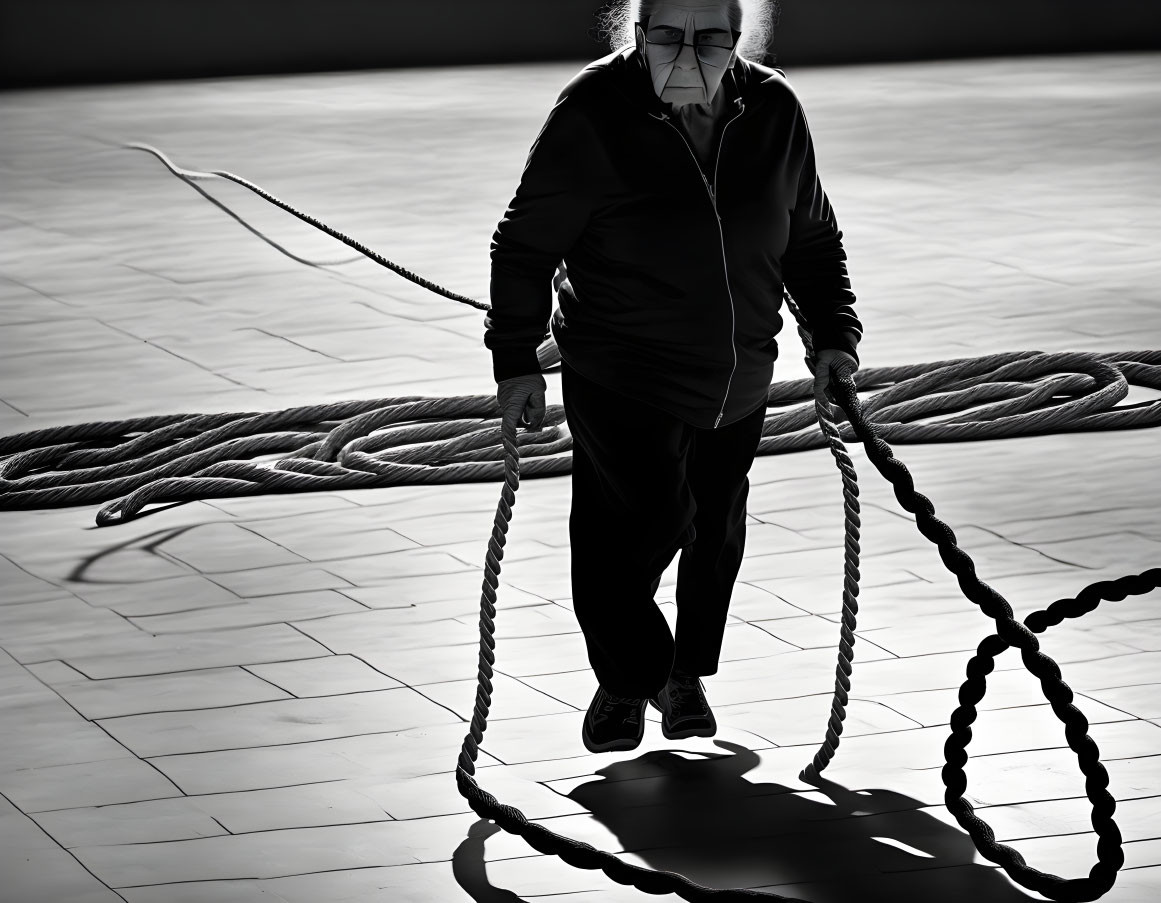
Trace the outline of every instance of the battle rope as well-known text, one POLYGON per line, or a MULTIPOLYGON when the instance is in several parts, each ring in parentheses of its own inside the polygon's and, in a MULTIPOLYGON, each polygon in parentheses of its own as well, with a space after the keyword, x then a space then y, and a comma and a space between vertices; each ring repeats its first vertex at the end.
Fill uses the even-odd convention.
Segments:
MULTIPOLYGON (((803 774, 814 777, 825 768, 837 748, 850 687, 858 586, 858 510, 856 474, 841 439, 852 430, 877 467, 972 602, 997 623, 997 632, 982 641, 969 664, 945 748, 945 803, 985 857, 999 863, 1015 881, 1057 901, 1094 901, 1111 887, 1124 858, 1106 771, 1056 662, 1041 651, 1035 633, 1093 610, 1100 602, 1148 592, 1161 585, 1161 568, 1089 586, 1018 623, 1007 600, 977 577, 972 562, 882 436, 903 441, 941 440, 982 438, 979 418, 990 419, 990 436, 1157 425, 1159 410, 1153 402, 1112 409, 1126 394, 1129 380, 1157 389, 1161 351, 1055 356, 1023 352, 977 360, 862 371, 864 386, 897 383, 863 405, 849 372, 832 379, 833 393, 849 420, 846 431, 834 424, 834 412, 825 398, 815 398, 814 413, 843 477, 846 535, 843 614, 834 699, 825 742, 803 774), (1093 828, 1098 836, 1098 860, 1086 878, 1066 879, 1030 868, 1018 851, 997 841, 966 799, 966 747, 995 657, 1014 645, 1043 690, 1085 775, 1093 828), (908 423, 908 418, 960 411, 941 424, 908 423), (1010 381, 1029 373, 1039 378, 1030 394, 1010 381), (874 427, 867 416, 871 410, 903 419, 874 427), (1061 363, 1067 367, 1064 376, 1043 378, 1061 363), (993 382, 972 385, 985 372, 993 382), (1081 394, 1059 404, 1061 394, 1081 394), (923 395, 939 384, 939 395, 923 395)), ((29 471, 98 465, 84 476, 102 475, 95 485, 102 494, 139 486, 120 504, 122 517, 134 515, 146 502, 172 499, 186 489, 213 495, 328 488, 338 479, 378 486, 382 478, 434 481, 495 478, 494 457, 487 447, 497 430, 493 420, 477 428, 423 419, 466 410, 473 417, 495 417, 494 398, 424 399, 411 397, 242 415, 176 415, 42 430, 0 440, 0 454, 11 455, 0 467, 0 508, 79 503, 87 489, 58 472, 28 476, 29 471), (236 453, 281 451, 296 446, 295 457, 268 467, 222 459, 236 453), (161 464, 156 454, 174 441, 181 454, 161 464), (217 461, 190 477, 172 475, 209 459, 217 461), (117 441, 111 449, 81 449, 83 441, 117 441), (320 422, 354 416, 352 422, 324 431, 320 422), (366 452, 398 448, 386 462, 366 452), (393 438, 359 432, 387 427, 393 438), (433 468, 422 461, 433 452, 439 457, 433 468), (159 476, 166 489, 149 495, 159 476), (131 457, 146 451, 144 468, 131 457)), ((505 415, 499 426, 503 483, 485 561, 481 600, 478 684, 473 716, 457 764, 457 785, 473 810, 543 852, 650 893, 674 892, 687 899, 792 899, 766 892, 706 888, 678 874, 639 868, 597 848, 555 834, 481 789, 473 775, 491 704, 497 590, 505 542, 520 477, 520 444, 562 450, 568 440, 555 433, 537 438, 517 437, 516 420, 505 415)), ((147 145, 128 145, 151 152, 183 180, 216 177, 234 181, 412 281, 446 297, 486 310, 487 306, 422 279, 234 174, 180 170, 147 145)), ((815 447, 805 436, 792 431, 762 438, 784 443, 780 449, 815 447)), ((770 403, 803 396, 801 382, 772 385, 770 403)), ((805 340, 809 360, 812 351, 801 311, 786 297, 805 340)), ((564 417, 551 409, 545 424, 556 430, 564 417)), ((782 415, 801 428, 802 411, 782 415)), ((546 458, 529 462, 529 476, 544 462, 546 458)))
MULTIPOLYGON (((844 566, 843 601, 834 688, 829 719, 823 742, 810 763, 803 770, 802 777, 808 781, 815 781, 833 758, 839 744, 849 696, 858 608, 860 535, 861 521, 857 474, 835 422, 835 411, 824 396, 815 394, 815 418, 831 452, 841 476, 844 504, 844 566)), ((814 353, 813 340, 801 310, 788 293, 785 302, 795 318, 799 336, 805 349, 807 366, 813 368, 814 353)))
MULTIPOLYGON (((1094 609, 1101 600, 1120 600, 1131 594, 1143 594, 1161 586, 1161 568, 1086 587, 1074 598, 1062 599, 1018 622, 1005 598, 977 577, 971 557, 957 546, 953 530, 936 516, 931 501, 916 490, 910 474, 868 419, 849 373, 832 380, 838 400, 879 472, 893 485, 898 502, 915 516, 921 534, 937 546, 944 565, 956 576, 965 595, 996 623, 997 632, 982 641, 969 664, 945 748, 945 803, 985 857, 999 864, 1017 883, 1057 901, 1091 901, 1110 890, 1124 858, 1119 828, 1113 818, 1116 802, 1108 791, 1108 776, 1083 714, 1073 704, 1073 695, 1054 660, 1040 650, 1035 635, 1069 617, 1077 617, 1094 609), (1067 879, 1029 867, 1020 852, 996 841, 991 827, 976 815, 966 797, 966 748, 996 655, 1013 646, 1019 649, 1027 670, 1039 679, 1044 696, 1065 726, 1066 743, 1077 756, 1092 809, 1091 823, 1098 836, 1098 860, 1086 878, 1067 879)), ((794 900, 777 894, 741 889, 724 890, 705 887, 673 872, 646 870, 582 842, 563 837, 526 818, 520 810, 500 803, 474 780, 475 765, 491 704, 497 590, 505 541, 519 484, 520 466, 515 419, 505 418, 502 429, 505 477, 486 554, 481 599, 477 693, 470 727, 462 745, 456 771, 459 790, 476 813, 524 839, 537 851, 558 856, 573 867, 601 870, 613 880, 653 894, 674 893, 690 901, 756 898, 794 900)), ((838 681, 826 743, 803 774, 819 773, 826 766, 837 747, 851 669, 858 557, 845 585, 838 681)), ((844 488, 854 483, 853 469, 838 439, 830 443, 843 472, 844 488)), ((848 494, 848 526, 858 518, 848 494)), ((818 399, 820 419, 828 417, 828 403, 818 399)), ((848 552, 858 544, 848 533, 848 552)))

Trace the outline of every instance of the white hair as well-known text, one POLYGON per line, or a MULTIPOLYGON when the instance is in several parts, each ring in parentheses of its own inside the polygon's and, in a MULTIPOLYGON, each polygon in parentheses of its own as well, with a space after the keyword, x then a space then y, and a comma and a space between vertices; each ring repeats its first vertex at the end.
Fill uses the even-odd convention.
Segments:
MULTIPOLYGON (((738 55, 757 62, 763 62, 768 58, 773 31, 778 19, 779 7, 777 0, 722 0, 728 5, 741 12, 742 18, 741 26, 742 35, 739 42, 738 55)), ((626 45, 635 43, 634 22, 640 21, 643 8, 646 15, 657 0, 613 0, 598 15, 597 35, 607 41, 611 49, 616 50, 626 45)))

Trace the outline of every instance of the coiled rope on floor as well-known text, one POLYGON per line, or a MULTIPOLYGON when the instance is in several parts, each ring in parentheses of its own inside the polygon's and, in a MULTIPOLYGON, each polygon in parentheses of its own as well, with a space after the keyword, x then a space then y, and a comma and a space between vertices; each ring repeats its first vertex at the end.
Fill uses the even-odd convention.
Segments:
MULTIPOLYGON (((804 774, 817 777, 837 750, 850 688, 857 611, 859 516, 857 478, 843 439, 857 438, 965 592, 997 626, 969 663, 945 749, 945 803, 985 857, 999 864, 1015 881, 1056 901, 1094 901, 1111 887, 1124 858, 1106 771, 1056 662, 1041 651, 1035 633, 1093 610, 1102 600, 1117 600, 1161 587, 1161 568, 1089 586, 1018 623, 1007 600, 976 576, 974 564, 886 443, 967 440, 1071 430, 1136 428, 1161 424, 1161 406, 1154 400, 1120 407, 1130 384, 1161 389, 1161 351, 1096 354, 1021 352, 892 368, 870 368, 858 374, 859 388, 882 390, 864 404, 853 376, 844 373, 831 380, 841 413, 824 398, 767 416, 760 453, 828 446, 843 477, 845 529, 844 600, 834 698, 825 740, 804 774), (994 833, 964 797, 971 727, 996 657, 1014 646, 1065 728, 1066 741, 1079 760, 1098 838, 1098 860, 1086 878, 1066 879, 1034 869, 1015 849, 995 841, 994 833), (822 436, 807 429, 816 419, 822 436)), ((481 789, 473 774, 492 701, 496 604, 503 553, 526 451, 529 477, 567 471, 563 409, 551 406, 541 434, 518 434, 514 418, 502 417, 492 396, 433 399, 414 396, 311 406, 271 413, 170 415, 52 428, 0 439, 0 509, 68 505, 130 493, 98 513, 98 524, 130 519, 151 502, 271 492, 500 478, 503 483, 485 559, 481 601, 477 690, 473 716, 456 765, 457 785, 473 810, 543 852, 650 893, 674 892, 691 901, 731 899, 792 899, 754 890, 707 888, 675 873, 648 870, 551 831, 481 789), (233 458, 289 451, 293 454, 268 466, 233 458)), ((183 171, 147 145, 127 145, 153 153, 183 180, 216 177, 236 182, 419 285, 482 310, 485 305, 424 280, 232 173, 183 171)), ((768 401, 773 407, 811 396, 809 379, 771 385, 768 401)), ((787 295, 808 352, 812 354, 803 316, 787 295)), ((551 347, 541 349, 541 363, 552 363, 551 347)))
MULTIPOLYGON (((31 509, 108 502, 95 517, 102 526, 136 518, 147 505, 244 495, 337 490, 402 485, 500 480, 503 472, 499 409, 494 395, 435 398, 416 396, 345 401, 264 412, 170 414, 63 426, 0 437, 0 509, 31 509)), ((856 375, 859 388, 878 391, 865 402, 885 440, 906 443, 979 440, 1068 431, 1138 428, 1161 425, 1161 399, 1120 406, 1132 387, 1161 389, 1161 350, 1100 353, 1026 351, 895 367, 869 367, 856 375)), ((822 447, 854 437, 851 422, 819 421, 810 379, 772 383, 758 455, 768 455, 822 447)), ((571 441, 562 406, 551 405, 542 432, 518 436, 529 478, 569 473, 571 441)), ((555 348, 550 342, 541 351, 546 362, 554 359, 555 348)))

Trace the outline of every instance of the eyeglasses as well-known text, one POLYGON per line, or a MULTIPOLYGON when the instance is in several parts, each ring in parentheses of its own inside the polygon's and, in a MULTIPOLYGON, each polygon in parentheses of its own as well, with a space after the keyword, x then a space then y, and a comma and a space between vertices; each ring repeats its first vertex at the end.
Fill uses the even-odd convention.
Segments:
POLYGON ((657 25, 647 30, 640 22, 636 25, 645 32, 645 41, 652 46, 651 57, 656 63, 663 64, 674 62, 685 45, 693 46, 699 61, 721 68, 725 67, 740 37, 740 33, 735 31, 727 32, 720 30, 696 32, 692 44, 686 41, 684 30, 678 27, 657 25))

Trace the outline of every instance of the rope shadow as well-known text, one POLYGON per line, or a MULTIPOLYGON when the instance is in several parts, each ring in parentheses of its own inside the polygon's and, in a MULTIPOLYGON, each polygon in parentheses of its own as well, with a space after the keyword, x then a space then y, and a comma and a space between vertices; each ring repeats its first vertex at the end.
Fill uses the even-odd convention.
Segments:
POLYGON ((498 888, 491 884, 487 876, 485 860, 485 841, 490 837, 502 832, 501 827, 481 818, 470 827, 466 838, 457 847, 451 860, 453 877, 462 889, 477 903, 527 903, 525 899, 506 889, 498 888))
MULTIPOLYGON (((175 527, 163 528, 141 536, 133 537, 124 541, 115 543, 81 557, 65 577, 66 582, 96 585, 117 585, 135 581, 124 581, 97 579, 91 576, 91 571, 104 562, 122 552, 137 551, 160 558, 159 549, 167 543, 198 527, 197 523, 175 527)), ((157 510, 165 510, 185 504, 185 502, 176 502, 157 510)), ((97 525, 83 528, 89 530, 103 529, 97 525)))

